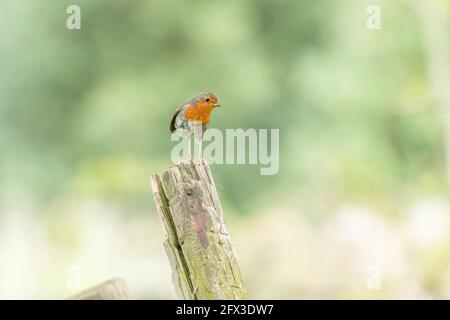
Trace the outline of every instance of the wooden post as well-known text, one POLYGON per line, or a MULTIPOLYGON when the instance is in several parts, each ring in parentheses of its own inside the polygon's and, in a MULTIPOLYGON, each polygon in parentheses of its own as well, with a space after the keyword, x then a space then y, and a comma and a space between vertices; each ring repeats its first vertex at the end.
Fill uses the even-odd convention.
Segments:
POLYGON ((166 233, 166 238, 164 246, 173 270, 173 280, 179 297, 183 299, 246 299, 247 293, 235 255, 232 242, 224 221, 223 212, 214 182, 208 164, 203 160, 196 159, 182 162, 163 172, 161 176, 152 175, 152 188, 157 209, 166 233))
POLYGON ((129 300, 129 293, 128 288, 124 280, 119 278, 115 278, 107 281, 87 290, 84 291, 68 299, 71 300, 129 300))

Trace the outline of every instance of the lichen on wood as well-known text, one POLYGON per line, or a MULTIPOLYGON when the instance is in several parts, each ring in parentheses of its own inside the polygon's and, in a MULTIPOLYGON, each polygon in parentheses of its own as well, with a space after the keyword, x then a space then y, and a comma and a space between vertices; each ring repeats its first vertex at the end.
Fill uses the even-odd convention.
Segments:
POLYGON ((232 241, 225 224, 222 208, 209 167, 205 161, 200 159, 193 159, 184 161, 158 175, 152 175, 152 187, 157 209, 166 233, 166 238, 164 246, 173 270, 173 280, 179 297, 185 299, 245 299, 247 295, 246 290, 236 258, 232 241))

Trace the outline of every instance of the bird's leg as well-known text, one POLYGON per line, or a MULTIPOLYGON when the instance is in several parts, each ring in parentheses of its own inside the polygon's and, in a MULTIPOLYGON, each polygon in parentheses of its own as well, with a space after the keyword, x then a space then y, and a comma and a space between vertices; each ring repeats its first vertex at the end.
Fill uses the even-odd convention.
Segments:
POLYGON ((196 151, 197 151, 197 155, 198 159, 202 159, 203 157, 202 146, 203 148, 202 143, 202 134, 200 133, 199 137, 195 137, 196 143, 196 144, 198 147, 196 151))
POLYGON ((193 125, 194 131, 194 158, 195 160, 196 155, 198 159, 202 159, 202 144, 203 128, 202 123, 198 121, 195 121, 193 125))
POLYGON ((191 135, 187 135, 186 137, 187 141, 187 160, 189 161, 193 160, 192 159, 191 145, 192 147, 191 139, 191 135))

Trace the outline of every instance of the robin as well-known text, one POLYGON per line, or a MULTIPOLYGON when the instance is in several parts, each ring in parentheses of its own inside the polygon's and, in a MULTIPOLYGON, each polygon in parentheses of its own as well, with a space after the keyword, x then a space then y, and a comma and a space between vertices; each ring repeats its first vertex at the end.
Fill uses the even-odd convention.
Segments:
POLYGON ((170 123, 170 132, 172 133, 176 131, 182 134, 192 134, 194 131, 194 126, 197 124, 202 126, 202 136, 209 123, 212 110, 219 106, 217 97, 213 94, 208 92, 200 93, 181 105, 175 112, 170 123))

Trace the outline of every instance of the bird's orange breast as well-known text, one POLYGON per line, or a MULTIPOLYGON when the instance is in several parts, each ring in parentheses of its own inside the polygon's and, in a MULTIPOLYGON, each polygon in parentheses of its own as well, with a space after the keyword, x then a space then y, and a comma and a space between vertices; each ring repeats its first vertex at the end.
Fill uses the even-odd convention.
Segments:
POLYGON ((205 105, 198 105, 194 107, 190 105, 187 109, 184 115, 187 120, 190 121, 198 121, 202 123, 203 124, 208 124, 210 119, 211 112, 213 108, 213 107, 205 105))

